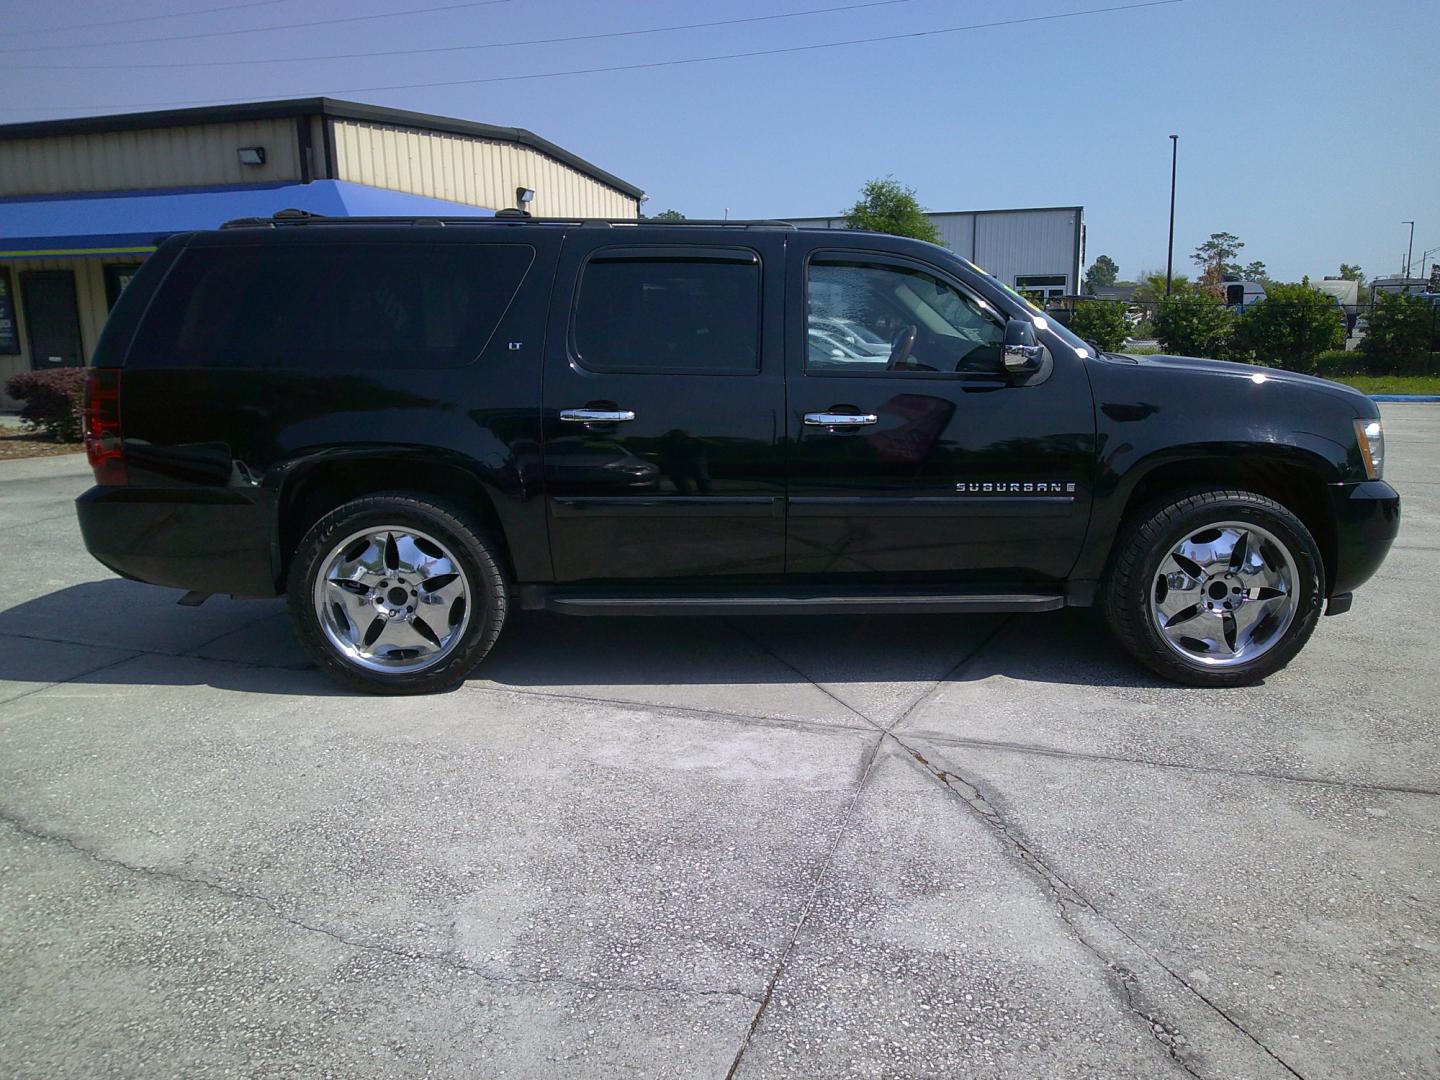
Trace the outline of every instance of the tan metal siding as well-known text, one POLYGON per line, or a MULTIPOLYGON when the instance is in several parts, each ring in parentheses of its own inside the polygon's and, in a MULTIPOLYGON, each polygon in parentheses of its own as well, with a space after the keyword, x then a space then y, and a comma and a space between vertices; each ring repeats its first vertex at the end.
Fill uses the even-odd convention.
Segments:
POLYGON ((300 179, 295 121, 288 118, 245 122, 57 136, 0 142, 0 196, 288 181, 300 179), (240 165, 237 152, 241 146, 264 145, 267 157, 265 166, 251 167, 240 165))
POLYGON ((537 192, 530 210, 538 216, 637 217, 638 200, 529 147, 459 135, 346 120, 336 120, 337 178, 494 210, 514 206, 517 187, 529 187, 537 192))
MULTIPOLYGON (((114 264, 133 265, 136 259, 119 257, 111 259, 79 258, 30 259, 6 261, 15 293, 13 298, 21 351, 18 356, 0 355, 0 388, 11 374, 32 369, 24 310, 23 286, 20 279, 21 272, 32 270, 71 270, 74 274, 83 352, 88 363, 93 354, 108 313, 104 273, 104 266, 114 264)), ((9 409, 17 408, 19 403, 7 397, 0 389, 0 408, 9 409)))

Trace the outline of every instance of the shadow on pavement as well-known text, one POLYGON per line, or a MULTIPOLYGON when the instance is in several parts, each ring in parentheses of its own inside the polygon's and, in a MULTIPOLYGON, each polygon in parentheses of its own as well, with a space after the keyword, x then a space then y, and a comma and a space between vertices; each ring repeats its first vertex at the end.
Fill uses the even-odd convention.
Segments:
MULTIPOLYGON (((998 676, 1020 682, 1139 687, 1164 685, 1122 656, 1095 611, 1069 610, 1043 616, 751 616, 731 618, 583 618, 514 610, 497 646, 472 677, 502 688, 765 684, 969 681, 998 676)), ((85 681, 121 684, 191 685, 201 683, 256 692, 311 694, 347 693, 314 670, 290 628, 283 600, 237 601, 215 596, 198 608, 177 606, 178 591, 108 578, 69 587, 0 611, 0 633, 39 642, 41 647, 0 651, 0 680, 54 682, 76 677, 75 650, 84 648, 149 653, 142 662, 92 672, 85 681)))

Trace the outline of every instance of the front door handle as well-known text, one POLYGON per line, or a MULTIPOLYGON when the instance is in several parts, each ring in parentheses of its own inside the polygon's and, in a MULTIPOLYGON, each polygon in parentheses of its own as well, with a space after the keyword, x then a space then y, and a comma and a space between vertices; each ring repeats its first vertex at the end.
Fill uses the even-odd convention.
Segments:
POLYGON ((813 426, 842 427, 854 427, 868 425, 877 423, 878 419, 877 414, 862 414, 827 412, 804 413, 804 425, 813 426))
POLYGON ((582 409, 565 409, 560 412, 560 418, 561 422, 590 424, 597 423, 613 423, 633 421, 637 416, 633 410, 601 410, 580 408, 582 409))

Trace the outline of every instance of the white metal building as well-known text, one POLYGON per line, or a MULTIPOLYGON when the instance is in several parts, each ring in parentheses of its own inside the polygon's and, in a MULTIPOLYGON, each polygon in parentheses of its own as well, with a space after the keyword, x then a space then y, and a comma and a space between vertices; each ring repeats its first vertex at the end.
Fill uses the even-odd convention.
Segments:
MULTIPOLYGON (((137 267, 163 236, 293 208, 328 215, 484 216, 517 205, 538 216, 638 218, 642 190, 528 131, 329 99, 313 98, 155 112, 77 118, 0 126, 0 387, 14 371, 82 364, 92 353, 109 309, 137 267)), ((0 408, 15 405, 0 393, 0 408)))
MULTIPOLYGON (((1079 293, 1085 246, 1083 206, 926 213, 939 231, 944 245, 1014 287, 1050 298, 1079 293)), ((786 218, 799 227, 844 228, 843 217, 823 218, 786 218)))

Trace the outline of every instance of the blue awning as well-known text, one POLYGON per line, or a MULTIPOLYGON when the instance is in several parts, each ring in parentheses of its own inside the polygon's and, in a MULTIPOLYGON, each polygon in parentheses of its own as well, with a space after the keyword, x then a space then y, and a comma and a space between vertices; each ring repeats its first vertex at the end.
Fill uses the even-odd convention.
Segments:
POLYGON ((319 180, 310 183, 181 190, 165 192, 111 193, 0 199, 0 258, 146 253, 153 250, 158 238, 174 233, 213 228, 239 217, 268 217, 283 209, 298 209, 328 216, 493 216, 493 210, 343 181, 319 180))

